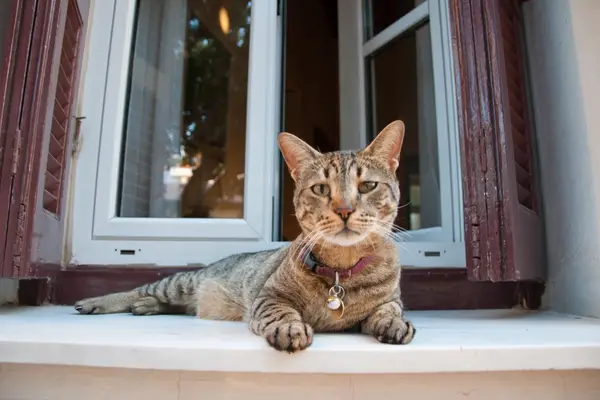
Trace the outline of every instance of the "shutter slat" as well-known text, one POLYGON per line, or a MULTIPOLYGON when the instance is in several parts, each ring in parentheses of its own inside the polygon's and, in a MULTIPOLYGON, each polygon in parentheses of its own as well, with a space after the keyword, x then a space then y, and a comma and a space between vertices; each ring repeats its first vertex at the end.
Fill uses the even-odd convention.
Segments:
POLYGON ((56 92, 48 152, 48 159, 46 167, 43 204, 46 211, 59 215, 62 195, 62 184, 67 157, 66 149, 69 137, 72 119, 70 115, 73 104, 75 74, 79 44, 79 39, 81 35, 82 23, 77 7, 76 0, 69 0, 67 15, 61 50, 56 92))

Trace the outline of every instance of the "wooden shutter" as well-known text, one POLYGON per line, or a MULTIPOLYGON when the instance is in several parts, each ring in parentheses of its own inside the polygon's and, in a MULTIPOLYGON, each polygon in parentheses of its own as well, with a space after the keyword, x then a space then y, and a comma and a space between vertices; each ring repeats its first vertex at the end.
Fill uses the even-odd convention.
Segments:
POLYGON ((540 280, 544 278, 543 235, 535 168, 535 162, 531 122, 528 111, 524 50, 521 34, 523 21, 520 8, 521 0, 450 0, 455 75, 457 87, 459 133, 460 137, 467 265, 469 279, 480 281, 540 280))
POLYGON ((34 0, 35 8, 34 28, 30 43, 21 119, 21 152, 18 159, 8 216, 6 250, 3 261, 4 276, 23 277, 34 277, 38 264, 61 264, 64 223, 61 218, 64 210, 65 179, 70 157, 69 151, 74 127, 74 107, 78 84, 78 77, 83 21, 76 0, 34 0))
POLYGON ((34 25, 36 18, 37 0, 12 0, 9 21, 9 26, 5 28, 6 37, 4 43, 0 43, 3 47, 2 72, 0 76, 0 277, 13 276, 13 257, 12 248, 18 234, 13 217, 20 211, 14 201, 18 195, 23 176, 22 160, 23 144, 23 124, 27 122, 23 117, 26 111, 26 107, 28 68, 31 59, 37 56, 31 52, 34 45, 34 25))
POLYGON ((61 201, 64 192, 63 184, 68 161, 69 136, 74 119, 73 102, 75 98, 77 73, 78 59, 83 22, 76 0, 69 0, 60 56, 50 133, 43 191, 43 208, 56 217, 61 217, 61 201))

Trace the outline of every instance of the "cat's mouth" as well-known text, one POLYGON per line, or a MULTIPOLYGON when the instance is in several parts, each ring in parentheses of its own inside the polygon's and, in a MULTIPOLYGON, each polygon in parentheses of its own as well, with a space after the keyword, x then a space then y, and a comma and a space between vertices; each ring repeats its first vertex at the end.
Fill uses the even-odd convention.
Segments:
POLYGON ((360 233, 351 229, 347 227, 345 227, 339 231, 335 236, 340 237, 348 238, 351 237, 360 236, 360 233))
POLYGON ((363 235, 356 231, 345 227, 334 233, 332 232, 329 234, 324 235, 324 239, 329 242, 338 246, 352 246, 363 240, 363 235))

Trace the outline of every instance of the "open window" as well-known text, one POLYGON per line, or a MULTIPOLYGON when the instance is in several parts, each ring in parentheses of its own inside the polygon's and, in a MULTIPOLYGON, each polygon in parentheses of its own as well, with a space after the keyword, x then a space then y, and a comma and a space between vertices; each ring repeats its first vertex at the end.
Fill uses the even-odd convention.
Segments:
POLYGON ((340 80, 341 104, 340 111, 342 147, 349 148, 366 145, 390 121, 401 118, 407 127, 398 173, 402 198, 396 222, 399 252, 404 265, 418 267, 465 267, 465 249, 463 238, 460 162, 456 124, 456 106, 452 71, 450 33, 448 29, 449 15, 446 1, 434 0, 355 0, 349 1, 339 0, 340 80))
POLYGON ((275 140, 279 127, 278 69, 280 42, 277 2, 266 0, 199 1, 181 0, 162 2, 143 0, 125 2, 112 0, 94 3, 94 24, 90 33, 90 62, 87 69, 83 109, 86 119, 81 132, 84 142, 78 160, 75 188, 73 244, 67 262, 77 264, 126 264, 189 265, 211 262, 237 251, 255 251, 271 246, 276 160, 275 140))
MULTIPOLYGON (((406 302, 410 308, 508 308, 530 293, 526 281, 541 279, 541 230, 522 51, 518 2, 484 1, 301 0, 131 1, 94 1, 86 43, 87 61, 78 102, 65 103, 60 99, 76 98, 59 82, 77 84, 76 74, 67 79, 55 72, 79 68, 62 63, 57 43, 49 103, 37 109, 45 115, 44 135, 40 147, 50 149, 37 160, 40 175, 31 205, 23 215, 31 215, 33 231, 59 234, 35 236, 33 266, 46 262, 69 267, 55 273, 54 297, 60 303, 133 286, 238 252, 263 250, 281 246, 298 234, 291 201, 292 182, 280 162, 275 135, 284 128, 324 151, 361 148, 390 120, 402 118, 407 126, 406 145, 398 172, 403 198, 398 219, 398 252, 406 269, 402 283, 406 302), (84 120, 70 119, 62 130, 54 129, 56 101, 84 120), (71 191, 61 183, 73 171, 71 191), (62 132, 68 132, 66 142, 57 147, 62 132), (79 144, 73 147, 69 140, 78 132, 79 144)), ((60 8, 65 26, 72 26, 67 9, 60 8)))

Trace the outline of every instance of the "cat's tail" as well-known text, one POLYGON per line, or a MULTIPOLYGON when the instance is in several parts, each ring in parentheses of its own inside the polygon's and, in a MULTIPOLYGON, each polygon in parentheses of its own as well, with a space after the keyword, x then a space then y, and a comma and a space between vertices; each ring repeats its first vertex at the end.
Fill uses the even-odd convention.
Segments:
POLYGON ((194 295, 204 271, 204 267, 198 270, 177 273, 155 282, 141 286, 128 292, 120 292, 98 297, 84 299, 75 303, 75 309, 81 314, 103 314, 131 312, 136 315, 146 315, 172 313, 194 313, 194 295))

